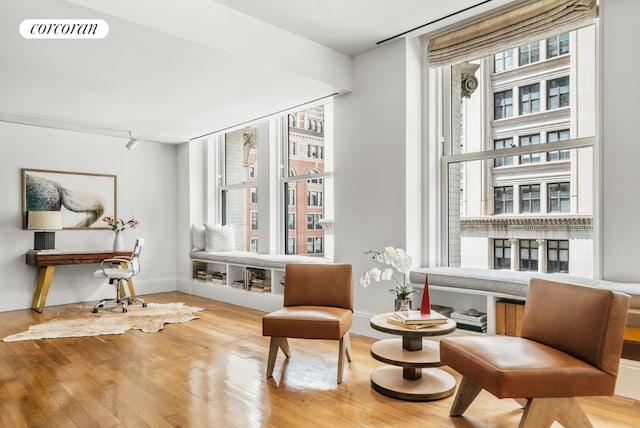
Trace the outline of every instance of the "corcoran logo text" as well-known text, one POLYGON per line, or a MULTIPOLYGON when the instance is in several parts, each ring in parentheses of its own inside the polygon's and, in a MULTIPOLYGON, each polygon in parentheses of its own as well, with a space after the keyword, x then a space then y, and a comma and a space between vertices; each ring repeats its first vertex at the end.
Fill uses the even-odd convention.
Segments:
POLYGON ((19 30, 22 37, 29 39, 101 39, 107 36, 109 30, 109 26, 104 20, 98 19, 25 19, 20 25, 19 30))

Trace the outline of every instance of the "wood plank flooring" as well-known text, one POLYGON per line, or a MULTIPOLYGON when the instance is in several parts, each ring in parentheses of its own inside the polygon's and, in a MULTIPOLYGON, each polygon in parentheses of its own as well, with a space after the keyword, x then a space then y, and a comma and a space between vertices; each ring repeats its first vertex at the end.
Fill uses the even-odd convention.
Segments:
MULTIPOLYGON (((122 335, 0 343, 0 427, 357 427, 487 427, 504 428, 517 426, 522 411, 513 400, 499 400, 483 391, 462 418, 450 418, 448 414, 453 398, 424 403, 399 401, 379 394, 372 390, 369 379, 370 371, 382 365, 370 356, 369 348, 374 339, 352 334, 353 362, 345 367, 344 384, 335 384, 338 342, 324 341, 290 340, 292 357, 287 361, 279 354, 273 379, 265 379, 269 340, 261 335, 261 312, 176 292, 144 296, 148 302, 180 302, 205 308, 199 319, 181 324, 166 325, 162 332, 149 334, 131 330, 122 335)), ((579 399, 595 427, 636 427, 640 425, 640 402, 619 397, 579 399)), ((0 313, 0 338, 25 329, 28 325, 48 319, 64 307, 47 307, 42 314, 26 310, 0 313)))

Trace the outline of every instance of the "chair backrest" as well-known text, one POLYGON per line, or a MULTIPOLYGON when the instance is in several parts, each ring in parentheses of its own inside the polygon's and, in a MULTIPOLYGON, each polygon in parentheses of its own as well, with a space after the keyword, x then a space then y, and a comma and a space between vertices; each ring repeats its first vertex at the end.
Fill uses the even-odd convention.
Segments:
POLYGON ((522 337, 537 341, 572 355, 612 375, 617 376, 630 297, 626 294, 584 286, 531 278, 522 321, 522 337))
POLYGON ((351 264, 286 264, 284 295, 284 306, 300 306, 305 305, 338 307, 353 310, 352 269, 351 264))
POLYGON ((140 270, 140 254, 144 245, 144 238, 138 238, 132 252, 130 266, 132 270, 134 276, 138 274, 140 270))

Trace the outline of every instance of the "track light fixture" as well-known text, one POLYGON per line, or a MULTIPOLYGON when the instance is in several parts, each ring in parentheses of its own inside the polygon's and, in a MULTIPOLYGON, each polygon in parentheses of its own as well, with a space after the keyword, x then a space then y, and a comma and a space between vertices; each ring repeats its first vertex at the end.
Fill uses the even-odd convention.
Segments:
POLYGON ((130 140, 129 141, 126 145, 126 148, 131 151, 136 147, 139 142, 136 138, 134 138, 131 131, 129 131, 130 136, 130 140))

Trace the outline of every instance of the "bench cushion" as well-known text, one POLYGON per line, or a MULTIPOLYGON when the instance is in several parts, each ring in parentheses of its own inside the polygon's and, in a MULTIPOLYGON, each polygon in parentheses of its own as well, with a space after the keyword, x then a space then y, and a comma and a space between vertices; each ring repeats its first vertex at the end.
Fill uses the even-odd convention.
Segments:
POLYGON ((528 286, 530 279, 536 277, 556 281, 584 285, 596 288, 620 292, 631 296, 630 308, 640 308, 640 284, 609 281, 561 274, 546 274, 534 272, 519 272, 507 270, 491 270, 483 269, 435 267, 433 268, 419 268, 411 271, 409 279, 412 284, 424 284, 426 276, 428 275, 430 285, 467 289, 525 297, 527 296, 528 286))
POLYGON ((216 252, 198 251, 193 251, 189 254, 192 259, 251 266, 253 267, 283 269, 290 263, 332 263, 329 259, 311 256, 291 255, 284 255, 260 254, 243 251, 220 251, 216 252))

